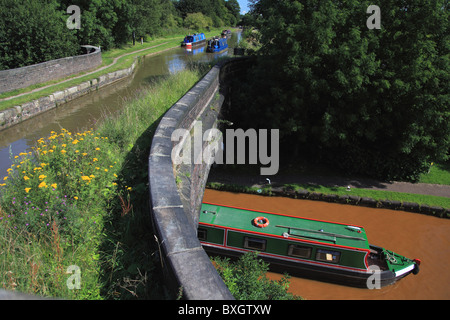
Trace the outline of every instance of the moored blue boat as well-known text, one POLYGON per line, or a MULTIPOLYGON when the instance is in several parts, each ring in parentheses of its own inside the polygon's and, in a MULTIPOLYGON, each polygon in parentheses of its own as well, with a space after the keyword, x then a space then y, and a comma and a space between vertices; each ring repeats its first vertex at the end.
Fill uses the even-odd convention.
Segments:
POLYGON ((212 52, 214 53, 221 52, 227 49, 228 48, 227 39, 228 38, 215 38, 208 41, 207 49, 207 52, 212 52))
POLYGON ((181 44, 182 46, 186 46, 187 48, 191 48, 194 46, 198 45, 203 44, 206 42, 206 38, 203 32, 198 34, 195 34, 186 36, 181 44))

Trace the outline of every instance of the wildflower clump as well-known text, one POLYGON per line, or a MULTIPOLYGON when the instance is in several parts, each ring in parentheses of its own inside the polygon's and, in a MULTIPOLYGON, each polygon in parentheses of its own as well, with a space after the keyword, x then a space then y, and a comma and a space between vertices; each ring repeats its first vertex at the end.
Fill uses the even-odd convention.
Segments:
POLYGON ((0 218, 0 228, 7 228, 13 230, 24 230, 40 237, 50 232, 54 221, 61 232, 65 232, 77 235, 82 242, 85 231, 80 232, 80 228, 90 227, 101 228, 102 217, 108 214, 108 209, 113 200, 129 194, 132 189, 119 180, 119 172, 121 168, 121 160, 114 144, 107 138, 91 130, 75 133, 62 129, 60 133, 52 131, 48 138, 40 138, 30 152, 23 152, 14 157, 12 166, 7 170, 8 174, 1 179, 0 190, 0 207, 2 211, 0 218))

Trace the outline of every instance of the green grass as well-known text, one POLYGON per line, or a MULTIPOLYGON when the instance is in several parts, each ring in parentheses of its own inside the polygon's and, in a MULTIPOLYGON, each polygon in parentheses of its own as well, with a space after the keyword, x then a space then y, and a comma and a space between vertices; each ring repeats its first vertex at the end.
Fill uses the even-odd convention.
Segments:
POLYGON ((148 213, 148 155, 154 130, 166 110, 197 82, 206 71, 207 67, 184 71, 152 84, 132 101, 128 102, 118 114, 110 115, 95 129, 75 134, 64 130, 60 133, 52 132, 51 136, 39 139, 33 153, 24 152, 17 157, 6 177, 0 177, 0 288, 47 296, 71 299, 161 299, 166 298, 159 269, 158 247, 153 236, 148 213), (72 274, 67 274, 67 268, 74 265, 79 266, 81 273, 81 289, 70 289, 66 284, 72 274))
POLYGON ((450 185, 450 163, 446 163, 440 164, 436 163, 431 166, 431 167, 428 173, 423 173, 420 178, 419 182, 422 183, 437 184, 446 185, 450 185))

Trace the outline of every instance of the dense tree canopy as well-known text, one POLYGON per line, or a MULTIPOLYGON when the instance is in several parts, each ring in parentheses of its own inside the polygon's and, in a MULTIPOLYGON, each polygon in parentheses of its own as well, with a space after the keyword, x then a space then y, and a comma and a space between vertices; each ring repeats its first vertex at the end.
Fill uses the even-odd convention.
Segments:
POLYGON ((279 128, 285 146, 284 150, 295 158, 301 156, 329 162, 349 172, 389 179, 414 179, 434 161, 446 160, 450 146, 449 91, 449 8, 445 0, 408 0, 404 1, 382 0, 376 2, 381 10, 381 29, 369 29, 365 22, 370 16, 366 11, 371 2, 358 0, 334 1, 253 0, 252 13, 253 19, 249 19, 259 31, 261 48, 257 66, 248 77, 249 85, 241 87, 235 98, 234 121, 244 126, 279 128))
POLYGON ((131 40, 133 33, 137 39, 147 36, 155 36, 170 33, 185 33, 184 27, 193 28, 189 31, 202 31, 198 28, 217 27, 236 24, 239 17, 239 5, 237 0, 181 0, 177 1, 169 0, 0 0, 0 70, 14 68, 72 55, 77 54, 81 45, 87 44, 101 46, 104 51, 131 40), (66 23, 71 14, 67 12, 67 8, 72 5, 80 7, 80 29, 68 29, 66 23), (182 20, 190 17, 187 22, 182 20))
POLYGON ((78 53, 79 48, 76 37, 66 26, 67 15, 62 11, 58 10, 58 3, 52 0, 46 1, 22 0, 0 0, 0 70, 23 66, 56 58, 73 55, 78 53))

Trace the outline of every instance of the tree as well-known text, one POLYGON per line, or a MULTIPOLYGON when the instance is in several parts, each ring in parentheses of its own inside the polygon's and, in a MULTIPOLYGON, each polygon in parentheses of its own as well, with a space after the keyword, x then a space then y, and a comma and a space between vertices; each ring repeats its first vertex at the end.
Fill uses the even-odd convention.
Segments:
POLYGON ((289 276, 285 275, 281 280, 275 281, 267 279, 266 274, 268 270, 268 264, 257 258, 257 254, 253 252, 249 252, 240 257, 234 264, 227 258, 214 257, 213 261, 219 274, 236 300, 291 300, 301 298, 291 294, 287 291, 289 287, 289 276))
POLYGON ((419 0, 403 1, 401 7, 393 0, 378 1, 381 12, 381 30, 366 27, 368 1, 329 1, 252 0, 253 23, 260 30, 262 46, 257 66, 248 77, 253 80, 251 86, 241 86, 236 95, 236 110, 246 126, 279 128, 286 151, 295 157, 302 155, 311 159, 326 161, 352 174, 362 174, 383 179, 415 179, 434 161, 447 160, 450 143, 449 98, 449 13, 444 0, 423 1, 419 0))
POLYGON ((212 25, 212 19, 208 17, 199 12, 195 13, 188 13, 184 21, 184 25, 189 29, 195 30, 198 31, 205 29, 207 27, 212 25))
POLYGON ((50 0, 0 0, 0 70, 20 67, 50 60, 78 54, 80 49, 75 35, 76 31, 66 28, 66 21, 69 16, 63 11, 59 10, 56 1, 50 0))

